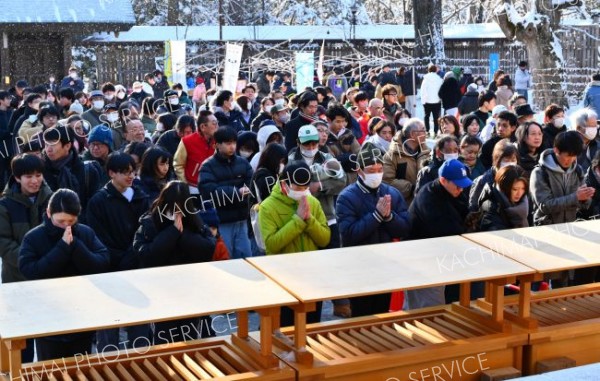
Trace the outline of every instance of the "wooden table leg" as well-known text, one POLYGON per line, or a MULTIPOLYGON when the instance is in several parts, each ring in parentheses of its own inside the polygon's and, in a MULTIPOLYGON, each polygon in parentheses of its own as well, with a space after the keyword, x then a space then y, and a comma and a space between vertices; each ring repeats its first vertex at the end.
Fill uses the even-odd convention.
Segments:
POLYGON ((298 363, 310 365, 313 361, 313 355, 305 349, 307 340, 306 337, 306 313, 316 310, 316 303, 303 303, 293 307, 294 311, 294 322, 295 326, 294 333, 294 338, 295 356, 298 363))
POLYGON ((26 347, 26 342, 23 338, 18 340, 9 340, 5 341, 9 354, 10 369, 11 381, 17 381, 21 380, 22 361, 21 354, 21 350, 26 347))
POLYGON ((459 304, 462 306, 466 308, 470 308, 470 300, 471 288, 471 284, 470 282, 460 283, 460 291, 459 304))
POLYGON ((0 341, 0 373, 8 373, 10 370, 9 356, 8 349, 5 342, 4 341, 0 341))
POLYGON ((272 335, 273 331, 272 327, 273 315, 273 309, 266 310, 260 310, 260 323, 261 351, 261 355, 265 356, 269 356, 272 352, 272 335))
POLYGON ((492 301, 492 319, 497 322, 501 323, 503 321, 504 303, 504 286, 490 282, 489 284, 491 289, 492 301))
POLYGON ((244 339, 248 337, 249 328, 249 324, 248 311, 237 311, 238 328, 237 333, 239 337, 244 339))
POLYGON ((531 298, 531 281, 522 281, 520 285, 519 302, 519 316, 523 318, 529 318, 530 314, 531 304, 530 306, 531 298))

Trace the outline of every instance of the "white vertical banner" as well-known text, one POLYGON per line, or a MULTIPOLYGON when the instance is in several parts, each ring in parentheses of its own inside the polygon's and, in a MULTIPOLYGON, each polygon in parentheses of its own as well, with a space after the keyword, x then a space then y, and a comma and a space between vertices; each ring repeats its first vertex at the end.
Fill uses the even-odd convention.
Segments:
POLYGON ((314 79, 315 62, 314 61, 314 52, 295 52, 296 74, 296 88, 298 92, 302 92, 307 87, 313 87, 314 79))
POLYGON ((186 79, 186 40, 175 40, 170 42, 171 66, 171 72, 172 78, 171 84, 179 83, 183 86, 184 90, 187 90, 186 79))
POLYGON ((318 63, 317 72, 318 79, 320 83, 323 83, 324 73, 324 54, 325 42, 323 39, 319 55, 319 59, 318 63))
POLYGON ((231 92, 235 93, 237 88, 239 72, 242 56, 243 49, 243 45, 227 43, 226 48, 224 71, 222 84, 222 88, 231 92))

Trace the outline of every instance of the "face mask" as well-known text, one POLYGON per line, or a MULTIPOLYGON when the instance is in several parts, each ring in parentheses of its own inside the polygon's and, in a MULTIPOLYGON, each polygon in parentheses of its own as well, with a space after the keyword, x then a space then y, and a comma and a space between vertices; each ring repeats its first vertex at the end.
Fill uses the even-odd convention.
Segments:
POLYGON ((162 77, 156 77, 154 78, 156 82, 161 82, 162 81, 162 77))
POLYGON ((408 120, 408 118, 400 118, 399 120, 399 124, 402 126, 406 125, 405 124, 408 120))
POLYGON ((285 104, 285 103, 284 99, 277 99, 276 101, 275 99, 275 104, 278 105, 284 106, 285 104))
POLYGON ((290 115, 286 113, 286 114, 281 115, 280 117, 280 121, 283 123, 287 123, 290 119, 290 115))
POLYGON ((459 154, 457 153, 449 154, 445 154, 444 152, 444 161, 448 161, 453 159, 457 159, 459 158, 459 154))
POLYGON ((514 162, 506 162, 502 161, 500 164, 500 168, 502 168, 508 166, 515 166, 518 164, 514 162))
POLYGON ((168 219, 168 220, 173 221, 175 220, 175 216, 174 213, 170 212, 166 212, 162 214, 160 214, 168 219))
POLYGON ((383 173, 371 173, 369 174, 365 174, 362 178, 365 185, 373 189, 378 188, 382 181, 383 175, 383 173))
POLYGON ((476 84, 479 86, 482 86, 482 82, 478 81, 476 84))
POLYGON ((136 93, 141 93, 142 91, 142 89, 134 89, 133 92, 136 93))
POLYGON ((247 159, 248 158, 252 155, 253 152, 251 151, 244 150, 240 150, 239 152, 240 156, 247 159))
POLYGON ((288 197, 289 197, 294 200, 298 201, 302 199, 304 197, 306 197, 310 195, 310 191, 307 189, 303 191, 297 191, 292 189, 288 187, 288 197))
POLYGON ((179 104, 179 99, 177 98, 169 98, 169 103, 174 106, 179 104))
POLYGON ((269 106, 265 106, 265 111, 268 113, 270 113, 273 106, 271 105, 267 105, 269 106))
POLYGON ((164 127, 162 123, 157 123, 156 127, 156 131, 162 132, 164 131, 164 127))
POLYGON ((37 115, 33 114, 28 117, 28 121, 31 123, 33 123, 37 121, 37 115))
POLYGON ((110 93, 112 94, 106 94, 105 97, 108 101, 112 101, 110 100, 114 99, 114 94, 110 93))
POLYGON ((117 98, 122 100, 123 99, 125 98, 125 94, 123 92, 119 92, 117 95, 117 98))
POLYGON ((97 110, 101 110, 104 106, 104 101, 100 101, 102 100, 98 101, 94 101, 92 102, 93 108, 97 110))
POLYGON ((118 114, 119 113, 111 113, 107 115, 107 120, 111 123, 113 123, 117 121, 119 117, 118 114))
POLYGON ((214 98, 214 96, 210 95, 212 96, 207 96, 207 103, 208 103, 210 104, 214 98))
POLYGON ((77 73, 71 73, 69 74, 70 78, 75 79, 77 78, 77 73))
POLYGON ((565 118, 557 118, 553 120, 553 123, 556 128, 560 128, 564 126, 564 124, 565 118))
POLYGON ((49 78, 49 82, 52 83, 55 81, 55 78, 49 78))
POLYGON ((277 173, 281 174, 283 171, 285 167, 286 166, 282 163, 280 163, 279 168, 279 172, 277 173))
POLYGON ((177 93, 179 97, 181 96, 182 92, 182 90, 178 90, 177 93))
POLYGON ((586 127, 585 130, 586 130, 585 134, 586 138, 590 139, 591 140, 595 139, 597 134, 597 127, 586 127))
POLYGON ((316 148, 312 150, 308 150, 301 148, 300 149, 302 156, 309 158, 314 158, 314 157, 318 151, 318 148, 316 148))

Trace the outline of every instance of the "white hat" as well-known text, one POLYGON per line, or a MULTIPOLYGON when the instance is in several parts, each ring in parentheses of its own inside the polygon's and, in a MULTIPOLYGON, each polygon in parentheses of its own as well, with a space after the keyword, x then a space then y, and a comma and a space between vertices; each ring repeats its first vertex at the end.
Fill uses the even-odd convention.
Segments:
POLYGON ((508 111, 508 109, 503 105, 496 105, 492 110, 492 116, 498 115, 500 113, 504 111, 508 111))

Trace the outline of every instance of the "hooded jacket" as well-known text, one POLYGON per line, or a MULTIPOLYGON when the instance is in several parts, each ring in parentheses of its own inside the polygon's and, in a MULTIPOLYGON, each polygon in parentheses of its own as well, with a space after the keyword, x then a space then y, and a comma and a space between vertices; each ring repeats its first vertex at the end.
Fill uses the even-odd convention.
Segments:
POLYGON ((447 77, 443 82, 439 90, 438 94, 442 102, 444 109, 447 110, 458 107, 458 105, 462 97, 457 79, 454 77, 447 77))
POLYGON ((417 176, 415 188, 415 195, 428 183, 438 178, 439 167, 440 168, 444 161, 443 159, 439 159, 435 154, 434 150, 431 155, 432 155, 432 161, 426 166, 422 168, 418 171, 417 176))
POLYGON ((561 168, 557 163, 552 149, 548 149, 543 152, 540 157, 539 166, 532 171, 530 182, 530 191, 534 204, 534 225, 544 225, 571 222, 576 220, 577 211, 580 209, 587 209, 591 204, 591 200, 584 202, 578 201, 576 193, 577 189, 583 184, 583 174, 581 169, 576 162, 566 169, 561 168))
POLYGON ((311 215, 308 220, 304 220, 297 215, 298 202, 283 194, 280 183, 274 185, 270 195, 261 203, 258 216, 261 234, 264 239, 267 255, 289 253, 313 251, 326 247, 329 243, 331 236, 331 232, 325 216, 318 200, 312 196, 307 197, 311 215))
MULTIPOLYGON (((269 138, 272 134, 277 133, 281 135, 280 130, 274 125, 269 124, 269 125, 264 126, 258 130, 257 136, 257 140, 259 147, 259 151, 252 158, 250 162, 251 167, 254 171, 257 169, 260 157, 266 146, 269 138)), ((283 142, 283 135, 282 140, 283 142)))
POLYGON ((420 149, 416 152, 410 152, 409 148, 405 145, 405 140, 398 141, 399 136, 395 136, 391 143, 389 148, 383 157, 383 181, 400 191, 408 206, 412 202, 417 181, 417 176, 420 170, 424 167, 427 160, 431 156, 431 151, 426 145, 422 145, 425 149, 420 149))
POLYGON ((585 90, 583 95, 584 103, 584 107, 591 107, 596 113, 600 114, 600 81, 592 81, 589 86, 585 90))
POLYGON ((233 129, 238 133, 245 130, 244 125, 242 122, 242 113, 236 107, 228 112, 225 112, 222 107, 215 107, 213 112, 215 117, 218 121, 219 127, 229 127, 233 129))
POLYGON ((518 228, 529 227, 528 219, 529 207, 528 195, 524 195, 520 201, 516 204, 512 204, 505 195, 500 192, 495 185, 486 184, 481 194, 479 201, 480 209, 483 213, 480 226, 480 231, 491 231, 518 228))
POLYGON ((476 91, 467 91, 463 96, 458 105, 458 113, 462 116, 472 113, 478 109, 478 99, 479 93, 476 91))
POLYGON ((12 177, 4 191, 3 197, 0 200, 0 256, 2 259, 2 282, 6 283, 26 280, 19 270, 18 263, 18 258, 19 252, 23 239, 27 232, 42 223, 42 218, 52 191, 44 181, 34 201, 22 193, 19 185, 12 177))

